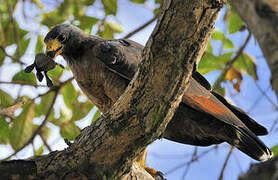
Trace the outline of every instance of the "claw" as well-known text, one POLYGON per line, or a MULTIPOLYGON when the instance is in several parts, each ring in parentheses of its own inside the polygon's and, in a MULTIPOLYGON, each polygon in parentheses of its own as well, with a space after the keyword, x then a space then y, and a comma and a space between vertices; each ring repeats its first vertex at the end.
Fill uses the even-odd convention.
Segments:
POLYGON ((42 81, 44 76, 43 75, 40 71, 37 71, 36 75, 38 80, 41 82, 42 81))
POLYGON ((168 179, 164 178, 164 174, 160 171, 158 171, 154 174, 158 177, 159 177, 160 180, 166 180, 168 179))
POLYGON ((47 85, 48 87, 52 87, 53 85, 53 84, 51 80, 48 76, 46 71, 44 71, 44 72, 46 79, 47 85))

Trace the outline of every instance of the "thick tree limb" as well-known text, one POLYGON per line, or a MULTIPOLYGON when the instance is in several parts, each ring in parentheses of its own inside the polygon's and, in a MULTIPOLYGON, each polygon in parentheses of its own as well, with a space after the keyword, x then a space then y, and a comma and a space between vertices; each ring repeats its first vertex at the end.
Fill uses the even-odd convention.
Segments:
POLYGON ((271 81, 273 90, 276 92, 277 99, 278 97, 278 8, 277 1, 269 0, 229 0, 229 2, 242 19, 247 23, 250 30, 257 40, 263 52, 265 58, 268 64, 272 74, 272 79, 271 81))
MULTIPOLYGON (((33 160, 21 162, 30 164, 30 168, 15 175, 19 176, 24 175, 25 179, 33 179, 31 178, 44 179, 116 179, 132 177, 130 171, 133 160, 143 149, 147 145, 159 137, 172 117, 176 108, 180 102, 195 62, 201 57, 219 11, 222 6, 222 1, 212 0, 198 0, 194 1, 188 0, 166 0, 157 24, 143 52, 143 62, 135 76, 125 92, 113 106, 110 110, 97 120, 90 126, 84 129, 72 145, 62 151, 57 151, 33 160)), ((2 162, 0 165, 1 168, 10 162, 2 162)), ((0 167, 0 180, 2 172, 0 167)))
POLYGON ((247 173, 240 175, 239 180, 274 180, 278 179, 278 157, 275 157, 275 158, 269 161, 257 164, 251 165, 251 168, 249 169, 247 173))

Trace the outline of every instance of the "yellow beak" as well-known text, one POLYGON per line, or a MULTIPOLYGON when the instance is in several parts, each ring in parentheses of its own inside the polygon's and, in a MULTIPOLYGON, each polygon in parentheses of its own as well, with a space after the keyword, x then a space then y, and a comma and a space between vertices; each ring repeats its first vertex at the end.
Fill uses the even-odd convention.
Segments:
POLYGON ((47 50, 46 54, 48 54, 48 52, 53 52, 56 54, 52 54, 55 56, 50 58, 53 58, 59 55, 63 52, 64 45, 59 42, 58 39, 53 39, 47 42, 46 43, 46 50, 47 50))

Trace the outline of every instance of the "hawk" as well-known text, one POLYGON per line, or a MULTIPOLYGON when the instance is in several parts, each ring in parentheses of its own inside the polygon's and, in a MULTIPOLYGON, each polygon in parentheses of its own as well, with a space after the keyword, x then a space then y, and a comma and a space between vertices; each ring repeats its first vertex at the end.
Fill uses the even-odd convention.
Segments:
MULTIPOLYGON (((124 91, 141 63, 143 46, 133 41, 126 39, 103 39, 99 37, 85 34, 78 28, 72 25, 66 24, 60 24, 51 29, 46 36, 44 40, 47 50, 46 54, 52 58, 62 55, 69 65, 75 79, 81 89, 98 108, 102 112, 107 111, 117 100, 124 91)), ((182 101, 176 111, 172 119, 168 125, 163 135, 164 138, 180 143, 201 146, 206 146, 227 142, 254 159, 260 161, 264 161, 272 157, 272 152, 256 135, 267 135, 267 130, 256 122, 240 109, 227 102, 222 96, 211 90, 211 86, 208 82, 202 75, 195 71, 189 81, 189 86, 182 97, 182 101)), ((149 167, 149 172, 153 174, 157 171, 151 172, 149 167)))

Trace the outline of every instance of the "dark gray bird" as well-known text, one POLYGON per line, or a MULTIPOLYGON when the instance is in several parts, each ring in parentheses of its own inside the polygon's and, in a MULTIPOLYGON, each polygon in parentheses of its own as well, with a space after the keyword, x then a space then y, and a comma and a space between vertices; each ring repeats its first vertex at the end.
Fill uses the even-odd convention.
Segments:
MULTIPOLYGON (((103 112, 107 111, 116 101, 125 89, 135 73, 142 59, 141 57, 143 46, 130 40, 122 39, 115 40, 103 39, 98 37, 85 34, 78 28, 74 26, 66 24, 62 24, 54 27, 46 36, 44 40, 48 50, 47 54, 52 57, 62 55, 69 65, 78 84, 82 90, 95 105, 103 112)), ((172 120, 168 125, 163 137, 173 141, 191 145, 206 146, 226 142, 236 147, 240 150, 254 159, 264 161, 272 157, 272 153, 260 139, 255 135, 266 135, 267 131, 264 127, 258 124, 240 109, 230 104, 221 96, 215 92, 211 91, 210 85, 204 77, 195 71, 189 81, 190 84, 184 95, 180 104, 172 120)))

